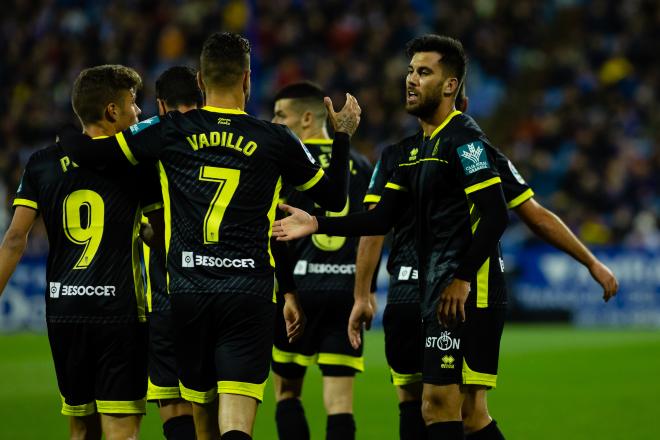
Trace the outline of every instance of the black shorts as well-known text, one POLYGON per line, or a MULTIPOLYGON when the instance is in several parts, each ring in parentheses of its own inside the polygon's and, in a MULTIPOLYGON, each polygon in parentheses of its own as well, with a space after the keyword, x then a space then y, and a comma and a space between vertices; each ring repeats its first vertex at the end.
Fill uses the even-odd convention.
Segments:
POLYGON ((171 295, 175 348, 178 376, 181 382, 181 394, 184 399, 201 404, 212 402, 218 393, 245 395, 261 401, 269 371, 275 312, 275 304, 262 296, 236 293, 187 293, 171 295))
POLYGON ((48 334, 59 388, 63 403, 62 414, 69 416, 87 416, 96 412, 104 414, 144 414, 146 410, 147 376, 147 323, 119 324, 76 324, 48 323, 48 334))
POLYGON ((451 330, 443 328, 435 319, 425 320, 424 325, 425 338, 424 343, 423 378, 424 383, 439 385, 456 384, 483 385, 493 389, 496 385, 500 343, 505 317, 505 308, 489 308, 485 309, 471 308, 466 310, 466 322, 451 330))
POLYGON ((387 361, 390 368, 393 384, 399 386, 422 382, 423 338, 423 330, 420 303, 394 304, 387 303, 383 315, 383 324, 385 336, 385 352, 387 361))
POLYGON ((148 367, 149 379, 147 397, 148 400, 154 400, 175 399, 181 397, 177 372, 174 348, 174 336, 172 322, 171 311, 154 311, 150 313, 148 321, 149 325, 149 350, 148 367))
POLYGON ((352 376, 357 372, 364 371, 364 359, 362 355, 362 346, 356 351, 350 344, 347 333, 348 321, 353 305, 353 291, 301 291, 299 295, 301 305, 307 318, 306 328, 300 339, 292 344, 288 342, 281 303, 278 307, 275 331, 275 342, 272 350, 273 362, 273 371, 281 376, 292 379, 304 376, 305 368, 316 363, 320 366, 322 374, 326 376, 352 376))

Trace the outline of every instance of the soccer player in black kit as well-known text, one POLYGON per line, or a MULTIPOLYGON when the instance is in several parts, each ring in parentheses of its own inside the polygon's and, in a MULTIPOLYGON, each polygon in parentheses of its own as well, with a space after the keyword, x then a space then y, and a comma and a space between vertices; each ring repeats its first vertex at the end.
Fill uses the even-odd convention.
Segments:
MULTIPOLYGON (((145 412, 147 384, 147 336, 143 284, 139 259, 138 235, 141 215, 149 215, 160 206, 160 190, 156 181, 157 175, 142 167, 121 171, 106 169, 95 172, 81 168, 64 152, 61 144, 57 143, 33 154, 29 159, 14 201, 14 217, 0 249, 0 290, 4 288, 25 247, 28 233, 37 216, 42 215, 46 226, 50 248, 47 265, 46 320, 59 389, 62 396, 62 414, 70 416, 71 436, 75 438, 101 438, 101 428, 107 439, 137 438, 141 417, 145 412)), ((140 110, 135 103, 135 95, 142 81, 133 69, 117 65, 105 65, 84 70, 75 81, 72 94, 73 107, 87 135, 97 137, 111 136, 137 122, 140 110)))
MULTIPOLYGON (((467 401, 485 400, 485 391, 495 385, 506 298, 499 241, 508 221, 507 207, 502 191, 501 179, 495 165, 496 151, 473 120, 455 109, 455 99, 466 74, 466 59, 461 43, 448 37, 429 35, 411 40, 407 52, 411 58, 407 79, 406 110, 419 118, 424 135, 396 169, 377 206, 371 211, 342 218, 313 217, 302 211, 283 205, 293 215, 274 224, 273 233, 284 241, 316 232, 337 235, 382 235, 394 225, 411 198, 414 215, 424 344, 422 373, 423 387, 422 412, 430 439, 463 439, 464 433, 462 406, 467 401)), ((501 434, 486 411, 476 429, 486 435, 481 438, 501 438, 501 434)))
POLYGON ((282 183, 291 184, 328 210, 342 210, 347 194, 349 138, 357 128, 360 110, 356 100, 350 94, 342 111, 335 113, 328 98, 326 104, 336 133, 331 164, 325 171, 314 161, 299 140, 285 127, 251 117, 243 111, 250 91, 250 46, 246 39, 234 33, 215 33, 203 45, 198 82, 205 95, 206 105, 203 109, 150 118, 111 138, 95 140, 69 132, 62 138, 69 152, 81 166, 123 166, 127 163, 158 163, 164 204, 168 283, 175 331, 175 351, 183 397, 192 402, 198 438, 250 439, 257 407, 261 401, 270 363, 275 312, 274 297, 274 262, 270 248, 271 227, 282 183), (219 413, 216 420, 215 407, 219 402, 219 413))
MULTIPOLYGON (((421 411, 422 387, 422 325, 419 294, 417 262, 414 240, 413 211, 409 208, 392 229, 392 237, 388 267, 390 278, 387 302, 383 317, 386 356, 399 399, 399 431, 401 440, 410 440, 426 437, 426 430, 421 411)), ((603 298, 607 301, 616 294, 618 283, 612 272, 589 251, 558 217, 535 201, 533 192, 508 158, 498 151, 495 162, 502 181, 503 192, 508 208, 512 210, 540 237, 570 255, 590 270, 593 277, 603 287, 603 298)), ((360 334, 363 324, 370 325, 374 312, 370 304, 371 279, 377 268, 384 237, 361 238, 356 266, 355 302, 349 323, 349 337, 355 347, 360 341, 360 334)), ((422 131, 385 148, 377 165, 364 201, 371 209, 379 201, 387 183, 400 163, 404 162, 420 142, 423 135, 422 131)), ((480 413, 485 412, 485 400, 480 397, 472 401, 464 401, 462 412, 464 427, 469 440, 485 435, 478 427, 481 419, 480 413), (476 422, 477 429, 472 428, 476 422)), ((465 112, 467 107, 467 98, 462 87, 456 100, 456 107, 465 112)))
MULTIPOLYGON (((309 439, 309 431, 301 401, 303 382, 307 367, 318 363, 323 377, 323 401, 327 415, 326 438, 348 440, 355 437, 355 424, 353 416, 353 387, 355 374, 365 369, 361 346, 352 347, 346 337, 346 327, 353 303, 353 289, 357 239, 322 235, 314 235, 292 242, 292 254, 296 261, 294 275, 301 304, 307 317, 307 328, 299 341, 290 344, 284 332, 286 326, 278 314, 273 353, 274 382, 277 404, 276 419, 279 438, 288 440, 309 439)), ((318 85, 308 82, 300 82, 288 85, 278 92, 275 98, 273 121, 287 126, 303 141, 315 160, 325 167, 329 165, 332 152, 332 141, 327 130, 327 112, 323 103, 324 93, 318 85)), ((340 216, 363 210, 362 199, 369 182, 372 167, 363 156, 351 151, 350 159, 349 195, 342 210, 324 215, 340 216)), ((283 194, 287 203, 307 210, 324 213, 310 198, 288 187, 283 194)))

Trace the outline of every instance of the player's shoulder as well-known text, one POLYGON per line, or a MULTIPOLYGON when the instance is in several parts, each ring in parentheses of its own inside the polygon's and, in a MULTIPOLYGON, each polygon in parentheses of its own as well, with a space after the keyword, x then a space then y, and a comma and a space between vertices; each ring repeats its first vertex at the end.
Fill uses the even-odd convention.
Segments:
POLYGON ((381 156, 381 161, 386 162, 391 161, 398 164, 406 159, 413 148, 418 148, 424 140, 424 135, 422 130, 420 130, 415 133, 408 136, 392 144, 387 145, 382 151, 381 156))
POLYGON ((472 117, 466 114, 462 113, 452 118, 452 119, 442 131, 441 139, 444 146, 445 151, 462 150, 468 148, 480 148, 491 150, 496 150, 483 131, 472 117))
POLYGON ((53 161, 58 161, 62 155, 64 157, 64 153, 60 146, 56 144, 51 144, 35 151, 29 156, 26 167, 38 167, 44 165, 53 163, 53 161))

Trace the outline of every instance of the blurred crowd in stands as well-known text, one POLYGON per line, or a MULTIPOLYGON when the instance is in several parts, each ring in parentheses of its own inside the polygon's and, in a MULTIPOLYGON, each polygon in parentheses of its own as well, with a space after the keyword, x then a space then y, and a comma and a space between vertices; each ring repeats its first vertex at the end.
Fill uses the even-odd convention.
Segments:
POLYGON ((0 103, 5 112, 1 120, 0 165, 0 193, 7 202, 0 211, 0 226, 4 229, 10 215, 9 203, 29 153, 50 143, 61 125, 74 120, 69 97, 72 82, 83 67, 116 62, 133 67, 143 76, 145 87, 140 97, 144 117, 155 114, 153 83, 160 72, 174 64, 196 65, 204 37, 218 29, 243 33, 252 43, 252 96, 248 112, 270 120, 273 96, 277 89, 294 80, 311 79, 325 87, 339 106, 346 90, 356 95, 363 109, 363 119, 353 144, 374 162, 384 146, 417 129, 417 122, 404 112, 405 42, 417 35, 430 32, 450 35, 463 41, 470 59, 467 88, 471 113, 498 147, 508 154, 534 189, 540 201, 561 215, 579 236, 591 245, 619 244, 659 248, 658 217, 660 210, 660 114, 655 108, 660 99, 660 3, 654 0, 611 1, 607 0, 324 0, 164 0, 7 0, 0 18, 0 103))

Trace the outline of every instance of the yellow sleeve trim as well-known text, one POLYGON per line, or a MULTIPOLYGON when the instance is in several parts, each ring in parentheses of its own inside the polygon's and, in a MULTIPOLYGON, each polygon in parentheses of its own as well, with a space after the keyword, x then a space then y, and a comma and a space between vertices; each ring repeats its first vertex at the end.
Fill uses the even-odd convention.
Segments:
POLYGON ((511 209, 515 208, 520 205, 534 196, 534 191, 530 188, 529 188, 521 194, 516 197, 507 204, 507 208, 511 209))
POLYGON ((254 398, 261 402, 262 401, 267 379, 262 384, 258 384, 234 381, 217 381, 218 393, 223 394, 233 394, 246 396, 254 398))
POLYGON ((309 180, 305 183, 301 185, 294 187, 299 191, 304 191, 308 190, 314 186, 319 181, 320 181, 324 174, 323 168, 319 168, 319 169, 315 175, 309 180))
POLYGON ((16 198, 13 203, 13 206, 23 206, 38 210, 38 206, 37 202, 27 199, 20 198, 16 198))
POLYGON ((408 191, 408 189, 402 186, 395 184, 391 182, 387 182, 387 183, 385 186, 385 188, 401 191, 408 191))
POLYGON ((122 132, 115 134, 116 139, 119 144, 122 151, 128 160, 132 165, 137 165, 138 163, 137 159, 135 158, 128 145, 124 135, 122 132))
POLYGON ((501 183, 501 178, 499 177, 495 177, 490 179, 489 179, 464 189, 465 193, 469 194, 498 183, 501 183))
POLYGON ((142 209, 142 213, 144 214, 149 213, 153 211, 155 211, 159 209, 162 209, 164 205, 163 204, 162 202, 158 202, 147 206, 142 209))
POLYGON ((377 203, 381 200, 381 196, 380 195, 370 194, 366 194, 364 198, 363 203, 377 203))

